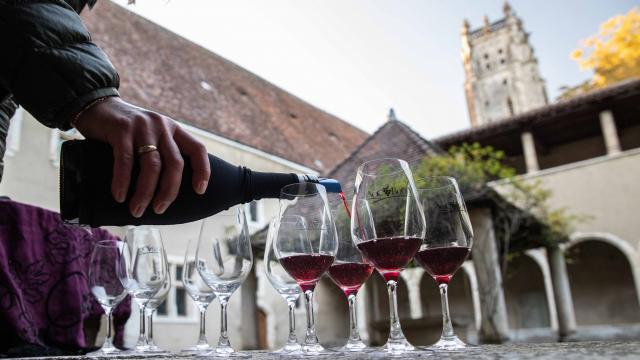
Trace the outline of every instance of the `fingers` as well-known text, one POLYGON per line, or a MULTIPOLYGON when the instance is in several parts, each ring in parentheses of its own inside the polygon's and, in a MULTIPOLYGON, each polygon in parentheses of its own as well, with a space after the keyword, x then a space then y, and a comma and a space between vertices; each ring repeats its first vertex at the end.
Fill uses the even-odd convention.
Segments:
POLYGON ((195 192, 202 195, 205 192, 208 185, 211 172, 208 154, 204 145, 178 126, 174 134, 174 138, 175 142, 182 153, 189 157, 193 171, 192 180, 192 185, 195 192))
POLYGON ((114 160, 113 168, 112 189, 112 194, 115 200, 120 203, 124 202, 126 198, 131 179, 131 174, 134 161, 133 146, 130 137, 121 137, 112 144, 114 160))
MULTIPOLYGON (((158 182, 162 167, 161 157, 159 151, 153 151, 144 153, 138 155, 140 170, 135 187, 135 192, 129 203, 129 208, 133 216, 137 217, 141 217, 147 207, 152 199, 158 182)), ((145 145, 157 145, 157 139, 149 134, 144 134, 135 142, 136 149, 145 145)))
POLYGON ((184 162, 179 150, 173 138, 168 134, 161 139, 159 145, 159 149, 162 161, 162 170, 158 190, 153 200, 153 205, 154 211, 158 214, 162 214, 176 198, 178 194, 182 178, 184 162))

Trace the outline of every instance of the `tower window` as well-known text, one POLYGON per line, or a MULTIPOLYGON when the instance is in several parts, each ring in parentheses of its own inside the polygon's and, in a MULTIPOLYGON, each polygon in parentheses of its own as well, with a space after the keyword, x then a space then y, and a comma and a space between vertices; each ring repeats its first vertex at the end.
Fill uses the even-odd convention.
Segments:
POLYGON ((488 70, 491 69, 491 66, 488 62, 486 65, 486 69, 488 70))
POLYGON ((489 105, 489 101, 487 101, 489 100, 485 101, 485 106, 488 107, 489 105))
POLYGON ((502 54, 503 52, 502 48, 501 50, 500 48, 498 51, 498 54, 502 54))
POLYGON ((505 59, 501 59, 500 62, 502 64, 506 63, 505 62, 505 59))
POLYGON ((507 79, 503 79, 502 83, 504 84, 502 85, 507 85, 508 82, 507 79))
POLYGON ((512 116, 514 115, 514 111, 513 104, 511 98, 508 97, 507 100, 507 104, 509 111, 510 115, 512 116))
POLYGON ((488 59, 489 58, 489 54, 487 53, 485 53, 484 56, 485 59, 488 59))

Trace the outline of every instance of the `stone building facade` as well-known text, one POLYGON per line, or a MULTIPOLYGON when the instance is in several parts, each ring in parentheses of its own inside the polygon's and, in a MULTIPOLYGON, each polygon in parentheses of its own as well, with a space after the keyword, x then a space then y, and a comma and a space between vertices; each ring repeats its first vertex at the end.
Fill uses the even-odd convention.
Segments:
POLYGON ((471 125, 478 126, 528 111, 548 104, 544 80, 541 77, 533 48, 529 42, 529 35, 523 27, 522 20, 514 12, 506 1, 504 7, 504 18, 491 23, 486 16, 482 27, 471 29, 469 22, 465 20, 462 29, 462 56, 465 74, 464 86, 471 125))

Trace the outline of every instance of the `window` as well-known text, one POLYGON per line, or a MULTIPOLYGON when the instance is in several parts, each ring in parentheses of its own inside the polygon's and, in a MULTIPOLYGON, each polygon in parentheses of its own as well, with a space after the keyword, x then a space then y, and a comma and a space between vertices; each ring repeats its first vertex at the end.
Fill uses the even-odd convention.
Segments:
POLYGON ((491 69, 491 66, 488 62, 486 65, 486 69, 489 70, 491 69))
POLYGON ((500 59, 500 63, 503 64, 505 63, 505 59, 503 58, 504 59, 500 59))
POLYGON ((509 111, 509 113, 512 117, 514 114, 514 109, 512 101, 510 97, 508 98, 507 99, 507 104, 509 111))
POLYGON ((503 79, 503 83, 502 81, 503 85, 507 85, 508 82, 507 79, 503 79))
POLYGON ((258 201, 252 201, 252 202, 245 204, 245 211, 246 215, 249 225, 260 226, 263 224, 263 218, 262 203, 258 201))
POLYGON ((157 308, 158 321, 197 321, 198 312, 194 308, 193 302, 190 298, 182 282, 182 276, 183 270, 182 259, 177 257, 173 258, 169 258, 169 271, 172 278, 171 288, 164 302, 157 308))
POLYGON ((485 59, 488 59, 489 58, 489 54, 487 53, 485 53, 484 56, 485 59))
POLYGON ((502 54, 503 52, 504 51, 500 48, 498 51, 498 54, 502 54))
POLYGON ((488 107, 490 103, 489 103, 488 99, 486 102, 485 100, 485 107, 488 107))

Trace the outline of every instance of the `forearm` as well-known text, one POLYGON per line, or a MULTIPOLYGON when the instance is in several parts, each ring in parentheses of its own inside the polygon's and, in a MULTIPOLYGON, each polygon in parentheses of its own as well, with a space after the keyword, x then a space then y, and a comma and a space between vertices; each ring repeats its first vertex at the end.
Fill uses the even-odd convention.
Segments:
POLYGON ((0 58, 0 84, 11 91, 15 100, 41 122, 47 126, 68 129, 70 120, 89 104, 101 97, 118 95, 117 88, 119 84, 118 74, 104 53, 91 41, 89 33, 82 23, 80 18, 73 8, 61 1, 18 1, 0 0, 0 43, 6 50, 0 58))

